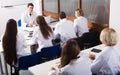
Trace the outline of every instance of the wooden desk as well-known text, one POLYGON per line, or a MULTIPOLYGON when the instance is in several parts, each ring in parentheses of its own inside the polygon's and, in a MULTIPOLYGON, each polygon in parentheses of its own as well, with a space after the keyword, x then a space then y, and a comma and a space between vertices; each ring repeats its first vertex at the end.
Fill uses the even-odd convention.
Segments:
MULTIPOLYGON (((61 59, 56 59, 54 60, 40 64, 32 67, 29 67, 29 71, 34 75, 48 75, 48 73, 50 70, 51 66, 57 65, 55 64, 61 61, 59 60, 61 59)), ((82 56, 83 55, 88 55, 90 51, 91 53, 91 49, 95 48, 100 49, 101 49, 105 46, 101 45, 99 45, 94 47, 81 51, 80 55, 82 56)))

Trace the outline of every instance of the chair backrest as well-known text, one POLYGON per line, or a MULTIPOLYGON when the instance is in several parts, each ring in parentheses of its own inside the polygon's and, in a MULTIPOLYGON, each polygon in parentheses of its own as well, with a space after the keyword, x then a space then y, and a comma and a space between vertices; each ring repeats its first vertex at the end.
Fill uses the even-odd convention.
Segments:
POLYGON ((18 27, 21 27, 21 19, 19 19, 18 22, 18 27))
POLYGON ((56 45, 50 47, 42 48, 41 51, 41 57, 42 61, 48 61, 56 58, 59 57, 59 56, 61 52, 60 48, 60 44, 56 45))
POLYGON ((40 64, 41 62, 41 52, 36 53, 31 55, 20 57, 18 61, 18 70, 27 70, 29 66, 30 67, 36 65, 36 64, 40 64))
POLYGON ((99 33, 97 32, 88 32, 84 33, 81 37, 74 39, 77 41, 80 48, 82 50, 86 47, 87 48, 95 46, 101 44, 100 40, 99 39, 99 33))

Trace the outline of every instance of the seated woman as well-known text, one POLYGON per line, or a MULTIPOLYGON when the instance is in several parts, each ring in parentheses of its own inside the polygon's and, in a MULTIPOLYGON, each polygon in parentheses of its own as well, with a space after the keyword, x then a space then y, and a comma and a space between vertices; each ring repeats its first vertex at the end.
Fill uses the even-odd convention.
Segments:
POLYGON ((49 27, 45 20, 43 16, 37 16, 36 21, 36 26, 40 26, 38 27, 36 27, 33 33, 33 42, 36 44, 38 44, 38 47, 37 52, 41 51, 42 48, 45 47, 53 46, 52 42, 53 36, 53 32, 51 28, 52 27, 49 27))
POLYGON ((95 55, 91 54, 90 57, 93 61, 94 60, 91 67, 91 70, 93 74, 102 75, 117 75, 120 71, 120 56, 119 49, 114 45, 116 45, 118 40, 117 39, 117 35, 115 30, 111 28, 107 28, 103 29, 100 35, 100 39, 103 45, 104 43, 105 47, 99 55, 95 58, 95 55))
POLYGON ((7 21, 6 28, 5 33, 4 33, 2 41, 3 49, 6 62, 10 65, 16 64, 17 63, 17 59, 22 56, 28 55, 28 52, 24 49, 28 46, 27 45, 23 36, 21 35, 23 34, 18 33, 17 26, 17 24, 15 20, 14 19, 10 19, 7 21))
POLYGON ((91 63, 88 57, 86 56, 81 56, 79 55, 80 51, 79 47, 76 41, 74 40, 68 40, 64 45, 62 49, 61 58, 60 65, 59 65, 56 67, 52 67, 50 72, 49 75, 61 75, 59 74, 66 75, 91 75, 90 67, 91 63))

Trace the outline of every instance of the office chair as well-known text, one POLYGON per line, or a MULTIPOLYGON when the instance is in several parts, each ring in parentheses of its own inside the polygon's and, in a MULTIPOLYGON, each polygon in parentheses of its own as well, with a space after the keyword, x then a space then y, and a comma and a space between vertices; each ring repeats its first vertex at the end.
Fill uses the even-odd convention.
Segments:
POLYGON ((18 22, 18 27, 21 27, 21 19, 19 19, 18 22))
MULTIPOLYGON (((21 57, 18 59, 18 66, 13 65, 12 67, 14 67, 15 70, 15 73, 19 73, 20 70, 28 70, 28 67, 30 67, 41 63, 41 52, 35 53, 36 54, 28 55, 28 56, 23 56, 23 57, 21 57)), ((13 70, 11 69, 11 70, 13 70)), ((12 72, 12 71, 11 72, 12 72)))
POLYGON ((100 40, 99 39, 99 35, 101 35, 97 32, 94 32, 90 31, 92 32, 87 32, 82 35, 81 37, 75 38, 75 39, 77 42, 81 50, 85 50, 83 49, 88 48, 101 44, 100 40))
POLYGON ((60 48, 60 44, 55 45, 50 47, 42 48, 41 51, 41 61, 43 62, 51 60, 56 58, 59 57, 59 56, 61 52, 60 48))

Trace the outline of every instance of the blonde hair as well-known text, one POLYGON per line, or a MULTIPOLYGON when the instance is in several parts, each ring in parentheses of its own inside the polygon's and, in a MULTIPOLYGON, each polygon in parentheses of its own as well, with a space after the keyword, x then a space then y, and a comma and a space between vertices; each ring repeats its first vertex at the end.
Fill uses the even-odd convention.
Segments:
POLYGON ((115 30, 111 28, 107 28, 103 29, 100 35, 100 41, 107 46, 113 46, 117 44, 117 34, 115 30))

